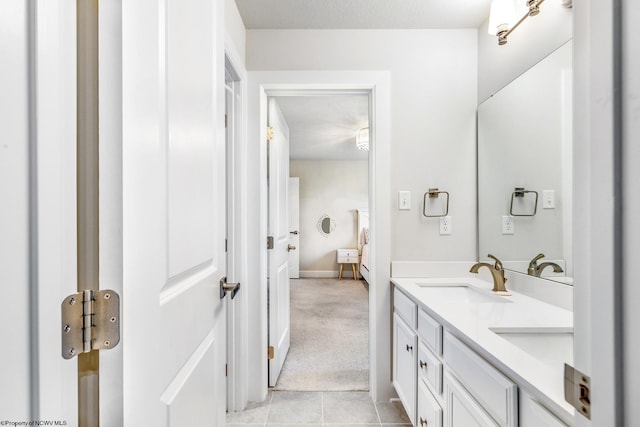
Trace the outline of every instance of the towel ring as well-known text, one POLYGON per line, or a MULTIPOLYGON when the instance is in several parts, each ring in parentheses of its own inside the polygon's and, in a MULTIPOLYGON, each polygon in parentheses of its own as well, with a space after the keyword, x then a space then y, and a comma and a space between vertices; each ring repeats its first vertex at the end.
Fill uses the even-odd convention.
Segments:
POLYGON ((522 187, 516 187, 513 192, 511 196, 510 211, 510 216, 535 216, 537 209, 538 196, 538 192, 533 190, 527 190, 522 187), (533 212, 528 214, 527 213, 521 214, 517 214, 513 212, 513 207, 515 198, 524 198, 527 193, 532 193, 535 195, 535 199, 534 203, 533 212))
POLYGON ((423 207, 423 216, 431 218, 432 217, 444 217, 448 215, 449 201, 449 192, 445 191, 441 191, 437 188, 429 188, 427 193, 424 194, 423 207), (444 214, 436 215, 431 215, 427 213, 427 197, 433 199, 438 198, 440 194, 446 194, 446 201, 445 210, 444 214))

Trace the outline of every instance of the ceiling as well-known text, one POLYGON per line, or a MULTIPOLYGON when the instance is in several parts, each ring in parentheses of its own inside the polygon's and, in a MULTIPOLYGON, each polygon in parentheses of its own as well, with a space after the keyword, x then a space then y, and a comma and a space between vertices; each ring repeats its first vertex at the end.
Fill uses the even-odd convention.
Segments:
POLYGON ((355 145, 355 136, 358 129, 368 126, 368 97, 364 95, 345 95, 333 96, 294 96, 276 97, 276 102, 280 108, 289 127, 290 153, 290 158, 296 160, 367 160, 368 152, 357 149, 355 145))
POLYGON ((246 29, 409 29, 478 28, 488 16, 491 0, 235 0, 246 29))
MULTIPOLYGON (((478 28, 488 16, 491 0, 235 0, 246 29, 409 29, 478 28)), ((278 97, 277 101, 290 128, 290 154, 292 159, 337 160, 367 159, 368 153, 355 149, 355 135, 357 130, 368 125, 368 98, 363 95, 339 96, 312 96, 278 97)))

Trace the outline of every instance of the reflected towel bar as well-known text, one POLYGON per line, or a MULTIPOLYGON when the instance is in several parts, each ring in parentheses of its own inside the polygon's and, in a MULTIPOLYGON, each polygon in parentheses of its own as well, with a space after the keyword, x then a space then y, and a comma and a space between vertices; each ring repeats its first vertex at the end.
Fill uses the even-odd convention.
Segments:
POLYGON ((511 196, 510 211, 510 216, 535 216, 537 209, 538 196, 538 192, 533 190, 527 190, 522 187, 516 187, 514 191, 511 196), (533 212, 529 214, 525 213, 523 214, 517 214, 513 212, 513 207, 515 198, 520 198, 520 197, 524 198, 526 193, 531 193, 535 194, 535 199, 534 203, 533 212))

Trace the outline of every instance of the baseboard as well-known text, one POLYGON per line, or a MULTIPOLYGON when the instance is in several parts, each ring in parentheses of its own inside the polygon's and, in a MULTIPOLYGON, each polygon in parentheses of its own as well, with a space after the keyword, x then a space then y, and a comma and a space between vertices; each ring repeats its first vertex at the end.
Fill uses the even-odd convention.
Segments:
POLYGON ((300 270, 300 278, 338 278, 338 271, 328 270, 300 270))

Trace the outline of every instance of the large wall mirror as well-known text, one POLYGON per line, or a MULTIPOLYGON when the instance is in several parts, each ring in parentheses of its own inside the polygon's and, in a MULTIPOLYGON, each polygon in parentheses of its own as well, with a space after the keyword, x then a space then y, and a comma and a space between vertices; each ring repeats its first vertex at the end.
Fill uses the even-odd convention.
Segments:
POLYGON ((479 260, 490 262, 486 255, 490 253, 501 259, 505 268, 523 273, 571 284, 573 272, 572 197, 572 43, 568 42, 481 104, 478 110, 478 184, 479 260))

